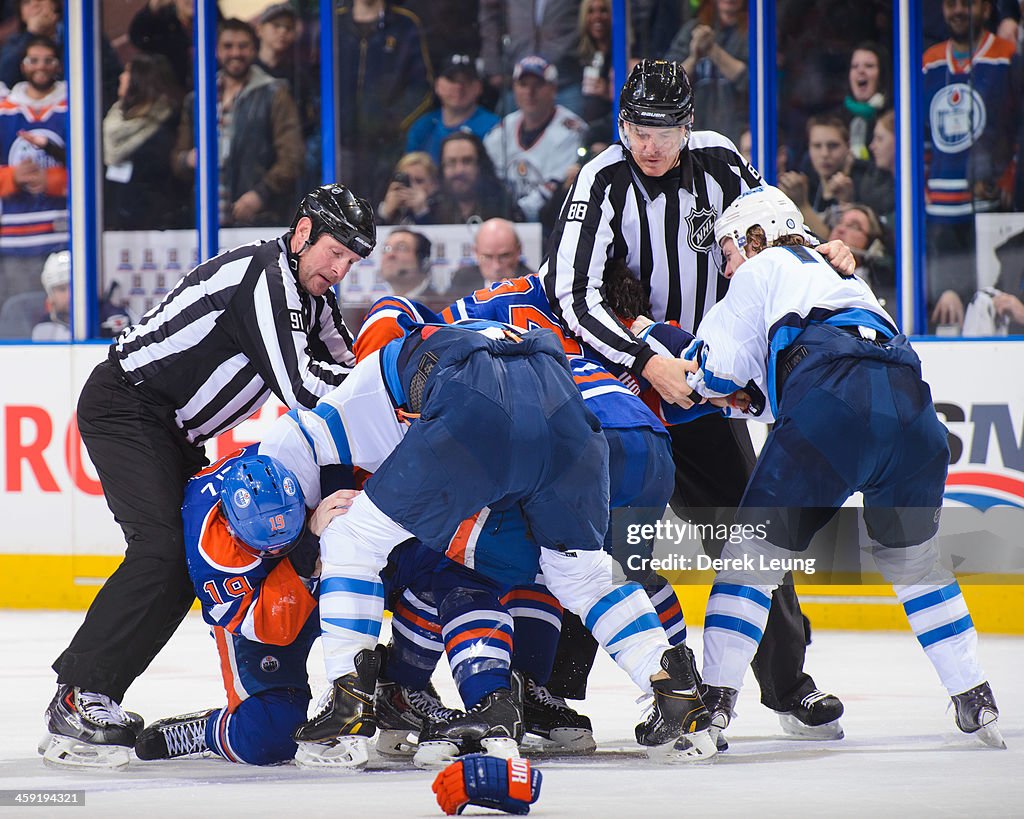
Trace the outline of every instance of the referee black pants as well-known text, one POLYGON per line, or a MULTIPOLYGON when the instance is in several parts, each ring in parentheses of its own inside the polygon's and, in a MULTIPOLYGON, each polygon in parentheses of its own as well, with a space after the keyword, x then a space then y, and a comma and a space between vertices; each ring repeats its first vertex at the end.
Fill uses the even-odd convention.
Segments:
MULTIPOLYGON (((731 523, 731 513, 739 504, 755 462, 755 456, 745 424, 730 421, 718 415, 709 415, 686 424, 671 427, 676 490, 672 500, 673 511, 680 517, 695 523, 731 523)), ((764 634, 751 666, 761 691, 761 702, 773 711, 789 710, 794 702, 815 688, 814 680, 803 671, 806 643, 804 620, 792 581, 792 575, 788 573, 782 586, 775 590, 764 634)), ((575 616, 566 611, 554 669, 547 686, 553 694, 574 699, 584 699, 587 679, 598 644, 575 616)), ((705 551, 714 556, 720 555, 724 542, 704 542, 705 551)))
POLYGON ((102 587, 70 644, 53 664, 59 681, 107 695, 120 702, 131 683, 143 672, 186 615, 195 597, 186 566, 181 510, 185 481, 208 463, 201 447, 190 444, 173 422, 173 410, 148 401, 141 391, 128 384, 110 361, 98 364, 83 388, 78 405, 78 428, 100 479, 108 506, 124 532, 127 547, 123 561, 102 587))

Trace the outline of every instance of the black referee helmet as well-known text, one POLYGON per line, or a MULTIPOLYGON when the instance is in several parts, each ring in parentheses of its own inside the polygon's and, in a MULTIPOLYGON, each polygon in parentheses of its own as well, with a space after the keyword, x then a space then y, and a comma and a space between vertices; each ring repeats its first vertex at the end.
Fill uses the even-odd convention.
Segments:
POLYGON ((621 89, 619 102, 620 120, 640 126, 657 127, 689 126, 692 122, 693 112, 693 93, 691 85, 681 63, 662 60, 644 59, 635 66, 621 89))
POLYGON ((325 233, 365 259, 372 251, 376 243, 376 233, 373 210, 368 201, 357 196, 343 184, 333 183, 316 188, 304 196, 298 207, 291 226, 292 233, 302 217, 307 217, 313 222, 308 244, 314 244, 325 233))

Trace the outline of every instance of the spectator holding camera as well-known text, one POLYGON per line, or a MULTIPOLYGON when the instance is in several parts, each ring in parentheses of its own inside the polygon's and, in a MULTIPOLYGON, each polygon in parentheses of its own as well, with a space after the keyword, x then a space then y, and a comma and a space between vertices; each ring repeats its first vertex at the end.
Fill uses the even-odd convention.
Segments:
POLYGON ((475 61, 463 54, 455 54, 448 57, 442 65, 433 87, 441 106, 424 114, 410 126, 406 144, 406 152, 426 151, 435 162, 439 162, 441 144, 445 137, 457 131, 468 131, 482 139, 499 121, 497 115, 479 105, 483 86, 475 65, 475 61))
POLYGON ((377 209, 378 221, 382 224, 438 224, 438 170, 428 153, 416 151, 402 157, 397 164, 394 174, 383 199, 377 209))

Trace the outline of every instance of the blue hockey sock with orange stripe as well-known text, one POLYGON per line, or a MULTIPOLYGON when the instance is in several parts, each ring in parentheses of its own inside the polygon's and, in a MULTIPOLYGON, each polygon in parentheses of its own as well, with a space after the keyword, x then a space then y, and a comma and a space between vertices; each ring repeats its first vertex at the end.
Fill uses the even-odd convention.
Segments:
POLYGON ((513 641, 513 618, 502 609, 494 592, 483 589, 456 587, 446 594, 439 607, 442 624, 442 634, 453 677, 466 709, 471 708, 493 691, 511 686, 510 672, 513 641))
POLYGON ((513 667, 522 672, 539 684, 544 686, 550 677, 561 630, 562 607, 545 585, 535 584, 514 587, 500 600, 505 609, 514 619, 515 639, 513 659, 513 667))
POLYGON ((687 632, 686 625, 680 601, 673 586, 662 577, 656 575, 652 582, 644 585, 644 589, 649 596, 670 643, 673 647, 685 644, 687 632))
POLYGON ((440 621, 437 610, 406 589, 394 607, 392 619, 392 641, 388 651, 384 676, 391 681, 415 690, 425 689, 444 650, 440 621))

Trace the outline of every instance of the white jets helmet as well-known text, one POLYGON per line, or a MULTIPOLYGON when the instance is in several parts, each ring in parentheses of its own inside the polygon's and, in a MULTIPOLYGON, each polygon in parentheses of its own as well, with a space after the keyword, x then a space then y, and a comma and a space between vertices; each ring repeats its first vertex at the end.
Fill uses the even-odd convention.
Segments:
POLYGON ((715 223, 715 242, 720 245, 723 239, 732 237, 740 251, 745 248, 747 231, 757 224, 762 228, 769 244, 781 236, 798 233, 814 245, 819 242, 804 225, 802 215, 798 207, 777 187, 764 184, 740 195, 724 212, 715 223))
POLYGON ((65 250, 51 253, 47 258, 41 273, 41 282, 45 291, 49 293, 57 286, 70 284, 71 275, 71 253, 65 250))

